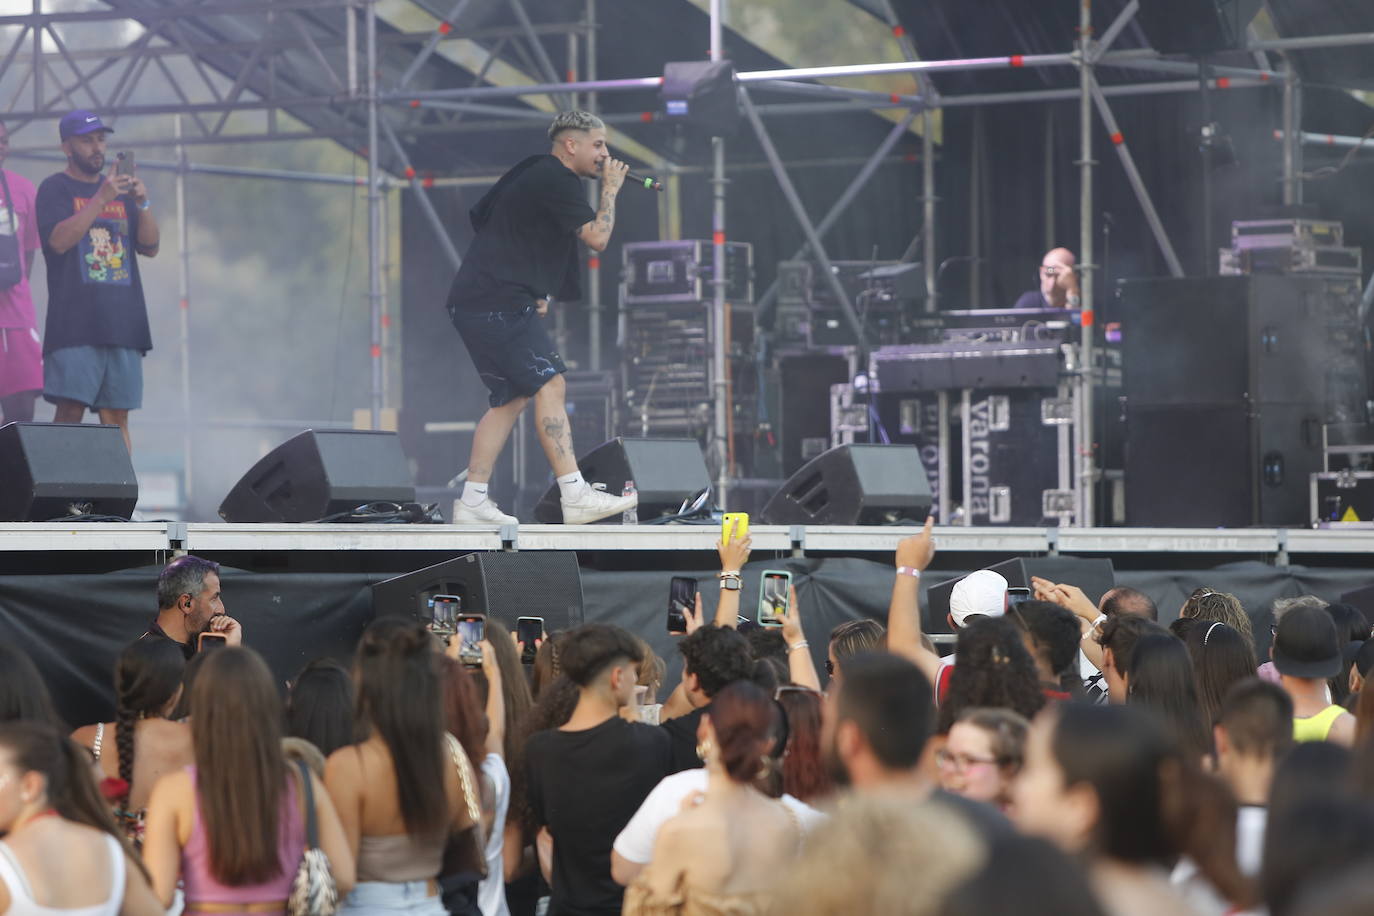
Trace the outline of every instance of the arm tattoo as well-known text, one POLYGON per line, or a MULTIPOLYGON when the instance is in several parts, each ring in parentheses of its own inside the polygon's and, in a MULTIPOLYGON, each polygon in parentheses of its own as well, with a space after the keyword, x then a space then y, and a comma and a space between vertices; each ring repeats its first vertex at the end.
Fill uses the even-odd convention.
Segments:
POLYGON ((613 228, 615 220, 614 203, 614 198, 603 197, 601 209, 597 212, 596 225, 598 230, 604 232, 608 240, 613 228))

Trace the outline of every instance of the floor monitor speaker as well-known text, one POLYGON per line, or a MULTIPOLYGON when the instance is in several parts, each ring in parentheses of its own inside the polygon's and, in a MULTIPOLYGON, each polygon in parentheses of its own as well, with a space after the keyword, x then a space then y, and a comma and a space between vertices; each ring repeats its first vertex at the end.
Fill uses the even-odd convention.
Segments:
POLYGON ((219 516, 229 523, 311 522, 373 502, 412 503, 416 500, 413 479, 397 433, 359 430, 306 430, 278 446, 257 462, 231 490, 219 508, 219 516))
POLYGON ((915 446, 851 444, 834 448, 811 460, 790 477, 766 505, 761 518, 766 525, 875 525, 901 522, 923 523, 932 505, 931 491, 919 451, 915 446))
POLYGON ((138 499, 138 486, 130 456, 119 427, 111 425, 12 422, 0 428, 0 521, 49 521, 82 514, 130 518, 138 499))
MULTIPOLYGON (((616 437, 598 446, 578 460, 578 467, 586 481, 605 483, 608 492, 620 494, 626 482, 633 482, 639 497, 638 518, 640 522, 677 513, 683 502, 712 485, 699 443, 693 439, 643 439, 616 437)), ((548 489, 535 507, 535 516, 539 522, 547 524, 563 523, 559 489, 556 483, 548 489)), ((604 521, 619 524, 620 518, 612 517, 604 521)))

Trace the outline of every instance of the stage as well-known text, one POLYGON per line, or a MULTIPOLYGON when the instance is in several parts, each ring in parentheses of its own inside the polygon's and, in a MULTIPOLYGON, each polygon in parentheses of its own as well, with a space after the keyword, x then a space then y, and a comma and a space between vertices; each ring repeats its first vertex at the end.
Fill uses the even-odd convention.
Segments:
MULTIPOLYGON (((716 525, 598 525, 579 527, 535 524, 501 528, 445 525, 342 524, 225 524, 170 522, 82 523, 0 523, 0 556, 38 552, 112 552, 164 554, 180 551, 201 554, 279 552, 437 552, 450 555, 483 550, 575 551, 582 553, 629 551, 639 553, 713 552, 720 533, 716 525)), ((1374 529, 1021 528, 987 527, 936 527, 935 532, 941 554, 993 555, 1104 556, 1115 559, 1153 555, 1180 555, 1265 558, 1274 566, 1287 566, 1292 556, 1325 564, 1360 555, 1374 555, 1374 529)), ((868 556, 892 553, 898 541, 920 529, 899 527, 755 525, 750 529, 755 554, 868 556)))

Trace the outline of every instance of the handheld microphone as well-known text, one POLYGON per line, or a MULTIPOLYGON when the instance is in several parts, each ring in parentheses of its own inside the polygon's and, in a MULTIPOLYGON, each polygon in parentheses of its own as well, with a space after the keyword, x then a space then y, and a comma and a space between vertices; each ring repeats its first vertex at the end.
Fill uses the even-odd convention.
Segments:
POLYGON ((663 187, 662 182, 652 177, 641 176, 632 171, 626 173, 626 179, 627 183, 641 186, 647 190, 662 191, 663 187))
MULTIPOLYGON (((663 188, 662 182, 652 177, 642 176, 632 171, 627 171, 625 178, 627 184, 638 186, 642 187, 647 190, 652 190, 661 192, 663 188)), ((604 173, 604 165, 603 163, 602 170, 604 173)))

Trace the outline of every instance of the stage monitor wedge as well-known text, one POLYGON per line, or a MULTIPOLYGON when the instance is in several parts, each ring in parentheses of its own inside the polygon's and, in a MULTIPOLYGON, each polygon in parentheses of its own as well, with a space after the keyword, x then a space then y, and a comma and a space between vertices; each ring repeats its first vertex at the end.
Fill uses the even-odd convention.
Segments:
POLYGON ((398 436, 393 432, 357 430, 306 430, 278 446, 257 462, 230 491, 218 510, 222 519, 233 523, 312 522, 370 503, 414 503, 416 489, 398 436))
MULTIPOLYGON (((710 487, 711 483, 699 443, 692 439, 649 439, 616 437, 598 446, 578 459, 578 467, 588 483, 605 483, 608 492, 620 495, 626 482, 633 481, 639 497, 637 514, 640 522, 676 513, 684 501, 710 487)), ((540 523, 558 524, 563 522, 559 489, 556 483, 548 489, 535 507, 535 516, 540 523)), ((619 516, 603 520, 608 524, 620 524, 619 516)))
POLYGON ((774 525, 877 525, 903 522, 922 524, 931 509, 932 497, 928 479, 917 448, 909 445, 849 444, 830 449, 807 463, 788 479, 763 509, 762 522, 774 525))
POLYGON ((112 425, 12 422, 0 428, 0 521, 50 521, 81 514, 129 519, 138 500, 138 483, 120 428, 112 425))
POLYGON ((583 591, 575 552, 495 551, 468 554, 374 584, 372 590, 375 616, 406 616, 429 622, 428 600, 436 594, 456 595, 461 599, 463 612, 482 613, 509 630, 514 630, 519 616, 543 617, 546 631, 551 634, 583 624, 583 591))

